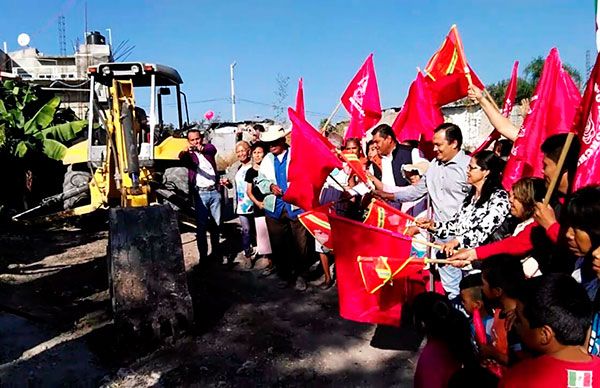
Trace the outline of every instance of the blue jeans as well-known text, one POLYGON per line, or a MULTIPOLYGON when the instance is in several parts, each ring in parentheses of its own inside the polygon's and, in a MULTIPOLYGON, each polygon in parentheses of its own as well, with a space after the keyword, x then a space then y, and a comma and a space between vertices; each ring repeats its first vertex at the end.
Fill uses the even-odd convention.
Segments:
POLYGON ((463 272, 462 269, 447 265, 438 269, 439 274, 442 285, 450 300, 454 299, 460 295, 460 290, 459 286, 463 276, 463 272))
POLYGON ((200 259, 207 257, 208 253, 208 245, 206 237, 206 232, 210 229, 212 251, 213 255, 217 253, 219 244, 219 228, 221 220, 221 196, 217 190, 203 191, 199 191, 196 189, 194 197, 196 209, 197 237, 197 242, 200 259))
POLYGON ((245 256, 249 257, 252 252, 251 246, 252 234, 251 234, 253 222, 254 222, 254 218, 253 214, 240 214, 238 216, 241 227, 242 247, 244 251, 245 256))

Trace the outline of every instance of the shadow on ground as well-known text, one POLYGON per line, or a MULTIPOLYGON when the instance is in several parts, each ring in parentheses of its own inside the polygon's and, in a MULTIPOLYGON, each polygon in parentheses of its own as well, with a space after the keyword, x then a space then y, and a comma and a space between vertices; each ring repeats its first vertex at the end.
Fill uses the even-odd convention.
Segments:
MULTIPOLYGON (((15 235, 0 238, 0 259, 31 266, 27 270, 43 268, 32 265, 51 255, 68 255, 83 245, 88 258, 80 263, 53 268, 54 272, 20 283, 0 282, 0 350, 0 380, 3 386, 100 386, 197 386, 242 387, 249 386, 406 386, 411 384, 414 353, 376 349, 369 346, 375 327, 342 320, 338 314, 336 288, 324 292, 311 287, 305 292, 279 288, 276 277, 260 278, 258 270, 240 270, 234 265, 224 266, 220 264, 197 266, 188 273, 188 283, 194 306, 194 327, 186 337, 174 343, 160 345, 149 342, 133 342, 120 338, 113 325, 105 326, 75 339, 61 343, 20 362, 15 362, 26 350, 62 334, 110 317, 107 289, 106 248, 106 232, 90 230, 32 230, 21 240, 15 235), (95 318, 82 322, 83 317, 91 315, 95 318)), ((231 254, 239 248, 239 240, 234 226, 228 226, 224 246, 231 254)), ((13 276, 17 269, 4 271, 13 276)))

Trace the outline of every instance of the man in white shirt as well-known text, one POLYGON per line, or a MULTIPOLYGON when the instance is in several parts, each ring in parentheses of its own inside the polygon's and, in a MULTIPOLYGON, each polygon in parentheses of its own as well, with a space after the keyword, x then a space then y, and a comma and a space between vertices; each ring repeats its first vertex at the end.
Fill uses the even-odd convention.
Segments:
POLYGON ((200 261, 208 256, 208 245, 205 233, 210 229, 212 253, 213 257, 217 256, 219 251, 219 228, 221 220, 221 197, 217 189, 217 171, 215 157, 217 150, 211 143, 203 144, 203 134, 197 129, 188 130, 187 138, 188 142, 188 149, 180 153, 179 158, 188 169, 188 177, 190 185, 190 191, 193 195, 196 209, 197 239, 200 261))

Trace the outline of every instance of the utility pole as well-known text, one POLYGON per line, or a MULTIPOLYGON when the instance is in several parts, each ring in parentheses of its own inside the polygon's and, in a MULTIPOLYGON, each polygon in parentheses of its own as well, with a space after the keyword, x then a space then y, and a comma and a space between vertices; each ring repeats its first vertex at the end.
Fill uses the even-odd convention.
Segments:
POLYGON ((235 60, 234 62, 230 64, 230 74, 231 94, 231 100, 232 118, 232 122, 237 122, 236 118, 235 97, 234 75, 234 69, 236 65, 236 64, 235 60))
POLYGON ((110 28, 106 28, 107 33, 108 31, 109 45, 112 51, 112 29, 110 28))

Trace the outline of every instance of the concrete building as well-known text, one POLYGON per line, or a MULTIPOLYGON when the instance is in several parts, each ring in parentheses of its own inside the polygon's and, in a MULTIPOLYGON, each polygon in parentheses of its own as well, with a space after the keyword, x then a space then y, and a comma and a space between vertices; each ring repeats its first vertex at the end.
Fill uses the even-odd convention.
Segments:
MULTIPOLYGON (((492 132, 493 128, 487 117, 479 106, 469 102, 459 101, 442 107, 442 111, 445 121, 457 124, 462 129, 463 135, 463 148, 468 151, 472 151, 482 144, 489 134, 492 132)), ((400 111, 400 108, 388 108, 383 110, 381 119, 378 124, 382 122, 391 126, 400 111)), ((521 112, 520 105, 516 105, 510 114, 510 119, 517 127, 521 127, 524 117, 521 112)), ((349 124, 349 120, 344 120, 335 125, 337 131, 343 134, 349 124)))
POLYGON ((99 63, 112 61, 112 54, 110 45, 106 44, 104 36, 97 32, 91 32, 87 34, 85 43, 80 45, 75 53, 70 56, 55 56, 45 55, 35 48, 27 47, 7 53, 9 58, 10 65, 5 71, 7 75, 40 85, 43 89, 52 89, 61 99, 61 106, 71 108, 79 118, 85 118, 89 96, 87 72, 88 67, 99 63))

